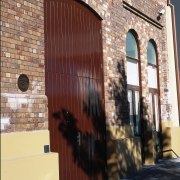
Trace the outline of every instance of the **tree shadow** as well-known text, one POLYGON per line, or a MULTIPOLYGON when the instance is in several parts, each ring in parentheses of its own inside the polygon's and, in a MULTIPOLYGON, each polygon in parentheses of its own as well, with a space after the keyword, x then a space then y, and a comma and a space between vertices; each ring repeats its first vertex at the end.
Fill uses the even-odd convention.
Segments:
POLYGON ((140 151, 141 153, 140 146, 140 140, 139 142, 138 138, 133 138, 129 137, 127 138, 109 137, 107 142, 107 152, 108 158, 107 162, 108 166, 108 178, 114 180, 123 178, 133 173, 136 173, 140 171, 142 167, 141 166, 141 160, 140 151))
POLYGON ((110 90, 109 91, 109 100, 114 100, 115 102, 115 124, 123 125, 125 124, 129 124, 129 104, 127 96, 127 79, 125 71, 124 61, 122 58, 117 64, 116 68, 116 72, 118 76, 118 79, 110 79, 110 81, 108 85, 110 90))
POLYGON ((135 180, 142 179, 167 179, 176 180, 180 179, 179 169, 180 165, 180 161, 178 159, 176 160, 172 160, 162 159, 164 160, 160 160, 158 164, 151 166, 145 166, 142 171, 142 172, 137 175, 133 175, 128 177, 128 179, 132 179, 130 180, 137 179, 135 180))
POLYGON ((117 78, 113 79, 114 80, 110 79, 109 88, 109 100, 113 100, 115 104, 115 113, 114 122, 108 125, 107 130, 107 160, 108 174, 108 178, 111 180, 121 179, 123 177, 127 177, 129 174, 140 171, 142 166, 141 155, 141 141, 139 137, 134 137, 132 126, 130 126, 130 122, 129 111, 130 111, 127 92, 127 79, 125 69, 124 60, 122 59, 117 63, 116 68, 117 78))
POLYGON ((125 66, 122 58, 117 64, 117 68, 118 79, 110 80, 109 87, 110 91, 109 92, 110 100, 114 100, 116 109, 115 123, 110 125, 110 127, 107 133, 107 159, 109 178, 112 179, 117 179, 122 177, 126 177, 133 173, 139 172, 141 169, 143 164, 153 164, 159 157, 159 153, 156 154, 157 150, 156 145, 154 141, 155 139, 155 135, 160 136, 160 135, 152 131, 152 124, 149 119, 148 106, 147 101, 146 103, 146 98, 142 97, 139 98, 140 114, 140 132, 141 132, 139 136, 135 136, 132 125, 130 125, 130 121, 129 112, 130 111, 127 92, 127 79, 125 71, 125 66), (154 159, 156 155, 157 159, 154 159))
POLYGON ((78 127, 78 122, 82 121, 80 117, 76 118, 74 114, 68 109, 62 108, 57 112, 53 113, 53 118, 59 121, 59 130, 63 137, 71 148, 72 156, 75 164, 84 171, 85 174, 91 179, 95 180, 100 178, 105 180, 107 179, 105 170, 106 168, 106 133, 105 118, 105 114, 101 99, 99 93, 93 85, 93 84, 89 87, 86 92, 87 94, 86 99, 82 103, 83 105, 81 110, 84 114, 86 118, 82 120, 85 121, 91 121, 92 127, 91 131, 86 130, 81 128, 83 127, 78 127))
POLYGON ((154 162, 153 156, 154 152, 153 134, 152 129, 152 125, 149 119, 148 108, 148 106, 146 102, 144 97, 141 97, 140 100, 140 105, 141 123, 142 128, 141 133, 142 151, 142 160, 143 164, 153 164, 154 162))
POLYGON ((84 173, 94 180, 98 179, 100 173, 104 179, 110 179, 115 180, 127 176, 132 173, 141 171, 142 165, 142 158, 144 163, 154 163, 153 154, 154 156, 154 147, 152 129, 152 125, 149 120, 148 111, 148 106, 144 97, 140 97, 141 135, 135 138, 131 125, 130 127, 129 104, 127 94, 127 83, 124 62, 122 59, 117 65, 117 70, 118 78, 114 80, 111 79, 109 85, 109 100, 113 100, 115 107, 115 112, 114 123, 105 125, 106 118, 101 96, 95 83, 89 83, 86 91, 86 97, 81 101, 82 107, 81 111, 85 117, 86 124, 90 121, 93 128, 93 133, 87 130, 83 130, 77 123, 81 121, 80 117, 76 117, 74 113, 69 109, 63 107, 57 112, 53 113, 53 118, 59 121, 59 131, 68 144, 71 148, 72 156, 75 164, 84 171, 84 173), (107 165, 107 172, 105 171, 107 165))
POLYGON ((162 127, 162 146, 161 157, 166 158, 168 158, 179 157, 177 153, 173 150, 172 143, 173 143, 172 141, 172 137, 171 133, 173 133, 170 131, 173 131, 171 127, 168 127, 164 125, 162 127))

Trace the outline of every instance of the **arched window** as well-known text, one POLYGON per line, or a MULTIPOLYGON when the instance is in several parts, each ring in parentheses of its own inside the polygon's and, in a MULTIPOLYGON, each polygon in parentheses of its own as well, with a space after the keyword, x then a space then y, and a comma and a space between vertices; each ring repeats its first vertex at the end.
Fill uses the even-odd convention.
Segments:
POLYGON ((129 111, 130 118, 130 122, 134 129, 134 133, 135 135, 139 135, 140 133, 140 114, 139 95, 139 54, 137 40, 136 40, 137 35, 133 31, 129 31, 127 34, 126 41, 126 51, 127 69, 127 76, 128 94, 129 107, 130 113, 129 111))
POLYGON ((152 42, 150 41, 149 40, 147 48, 147 52, 148 64, 156 65, 156 53, 155 48, 152 42))
POLYGON ((159 131, 160 122, 159 119, 159 103, 158 86, 158 71, 157 60, 156 45, 154 41, 152 40, 151 39, 148 43, 147 48, 147 52, 148 70, 148 81, 149 93, 150 111, 150 117, 153 127, 154 130, 159 131))
POLYGON ((148 43, 147 48, 147 52, 148 68, 148 84, 149 88, 152 88, 157 89, 157 66, 156 53, 155 44, 151 39, 148 43))
POLYGON ((130 56, 129 57, 137 59, 138 57, 138 51, 137 44, 136 40, 134 36, 131 32, 129 32, 127 33, 126 42, 126 56, 130 56))
POLYGON ((139 75, 138 60, 139 62, 138 57, 138 49, 136 40, 132 32, 130 30, 127 34, 126 41, 126 51, 127 67, 127 82, 130 86, 131 85, 139 86, 139 75))

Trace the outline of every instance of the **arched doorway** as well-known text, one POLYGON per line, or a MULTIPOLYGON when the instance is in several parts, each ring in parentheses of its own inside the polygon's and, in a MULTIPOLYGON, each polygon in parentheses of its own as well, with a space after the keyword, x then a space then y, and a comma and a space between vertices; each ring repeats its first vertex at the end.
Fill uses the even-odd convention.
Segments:
POLYGON ((104 105, 103 72, 101 21, 102 20, 87 7, 80 3, 74 0, 45 0, 45 56, 46 90, 46 94, 48 98, 49 127, 50 133, 51 151, 59 153, 59 157, 60 179, 67 180, 105 179, 106 151, 106 146, 104 105))

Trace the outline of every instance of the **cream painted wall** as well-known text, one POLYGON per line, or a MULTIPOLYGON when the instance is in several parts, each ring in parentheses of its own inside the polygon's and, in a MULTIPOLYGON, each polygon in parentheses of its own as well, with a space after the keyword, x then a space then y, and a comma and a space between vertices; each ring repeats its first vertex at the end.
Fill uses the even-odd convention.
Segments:
POLYGON ((180 127, 173 127, 171 130, 171 139, 172 137, 171 143, 172 151, 173 149, 174 153, 172 153, 172 157, 177 158, 177 156, 176 156, 177 154, 180 158, 180 143, 179 139, 180 135, 180 127), (174 154, 175 152, 176 154, 174 154))
POLYGON ((169 72, 169 90, 170 88, 169 96, 170 102, 172 105, 172 114, 171 119, 173 123, 171 124, 176 127, 179 126, 179 121, 178 106, 177 91, 176 78, 175 63, 174 50, 173 35, 172 22, 171 9, 168 5, 166 8, 166 19, 167 43, 168 54, 169 72))
POLYGON ((58 159, 58 154, 56 153, 46 153, 48 154, 43 154, 34 156, 18 158, 5 160, 2 160, 1 165, 1 180, 59 180, 59 176, 58 159))
POLYGON ((1 158, 4 159, 9 158, 15 158, 29 156, 43 154, 44 152, 44 145, 48 145, 50 144, 49 139, 49 131, 45 130, 46 131, 41 131, 23 132, 7 133, 1 134, 1 158))
POLYGON ((162 136, 163 142, 162 140, 163 150, 164 151, 163 156, 165 158, 177 158, 178 155, 180 158, 180 143, 179 139, 180 135, 180 127, 172 127, 171 123, 163 122, 162 125, 162 136))
POLYGON ((44 131, 22 132, 11 133, 7 133, 1 134, 1 180, 59 180, 59 170, 58 153, 44 153, 44 145, 49 145, 49 130, 44 131))

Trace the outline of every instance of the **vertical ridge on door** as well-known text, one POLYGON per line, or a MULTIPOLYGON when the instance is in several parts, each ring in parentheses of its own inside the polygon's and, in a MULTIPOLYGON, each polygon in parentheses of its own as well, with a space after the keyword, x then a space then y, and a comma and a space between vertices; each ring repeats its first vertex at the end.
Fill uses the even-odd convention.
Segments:
POLYGON ((101 128, 104 128, 105 121, 103 114, 104 108, 100 101, 103 97, 103 77, 102 79, 103 69, 101 68, 102 62, 102 45, 100 30, 101 32, 101 20, 89 9, 75 0, 45 0, 45 54, 46 94, 48 98, 49 127, 50 135, 51 150, 59 153, 59 163, 60 179, 67 180, 87 180, 92 179, 103 180, 104 169, 97 164, 106 159, 99 159, 106 156, 101 156, 96 144, 99 143, 104 147, 101 140, 102 132, 101 128), (80 136, 80 141, 76 138, 80 136))

